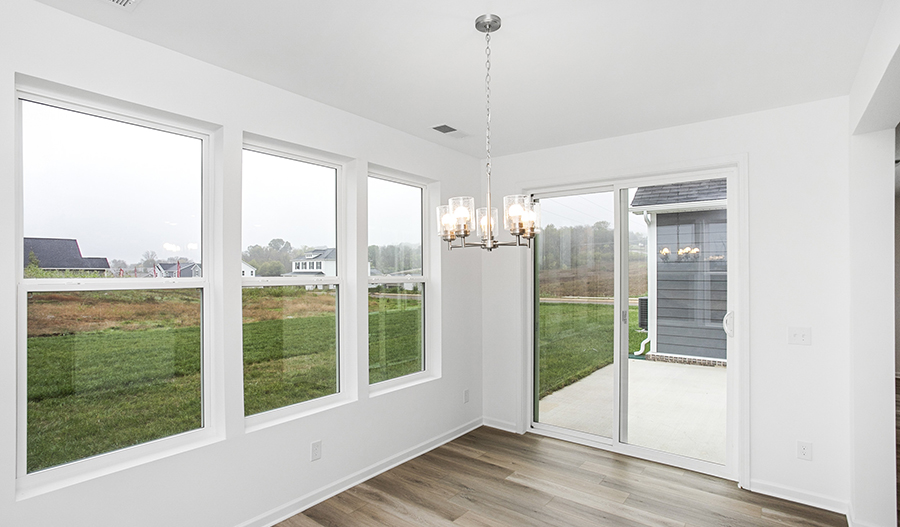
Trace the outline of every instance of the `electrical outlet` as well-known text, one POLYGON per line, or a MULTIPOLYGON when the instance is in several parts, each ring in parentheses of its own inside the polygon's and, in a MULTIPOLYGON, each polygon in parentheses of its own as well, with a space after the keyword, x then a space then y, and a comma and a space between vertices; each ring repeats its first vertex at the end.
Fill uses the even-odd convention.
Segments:
POLYGON ((797 457, 803 460, 812 461, 812 443, 808 442, 798 441, 797 446, 797 457))
POLYGON ((811 328, 807 327, 788 327, 788 344, 795 345, 804 345, 808 346, 811 345, 811 328))
POLYGON ((464 392, 464 403, 468 403, 469 401, 469 389, 465 389, 464 392))
POLYGON ((322 453, 322 443, 320 439, 311 443, 310 458, 311 461, 315 461, 321 459, 322 453))

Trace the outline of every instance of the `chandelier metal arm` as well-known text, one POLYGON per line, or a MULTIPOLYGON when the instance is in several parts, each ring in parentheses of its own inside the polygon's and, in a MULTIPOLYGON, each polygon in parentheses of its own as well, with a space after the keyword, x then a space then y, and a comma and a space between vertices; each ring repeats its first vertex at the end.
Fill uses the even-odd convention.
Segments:
POLYGON ((492 238, 488 241, 484 240, 480 243, 474 243, 468 242, 461 238, 447 241, 448 250, 470 248, 478 248, 490 251, 496 248, 503 247, 522 247, 531 248, 531 242, 532 238, 524 237, 518 234, 515 241, 500 242, 492 238), (453 244, 455 240, 460 240, 458 245, 453 244))

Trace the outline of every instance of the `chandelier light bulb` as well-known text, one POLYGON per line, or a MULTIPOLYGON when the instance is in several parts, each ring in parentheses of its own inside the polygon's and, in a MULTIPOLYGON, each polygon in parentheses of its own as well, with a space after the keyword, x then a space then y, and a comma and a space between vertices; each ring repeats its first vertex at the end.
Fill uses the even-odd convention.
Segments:
POLYGON ((477 208, 478 228, 477 234, 483 238, 481 239, 490 239, 497 234, 498 216, 498 208, 491 208, 490 225, 490 229, 488 229, 488 221, 487 208, 483 207, 478 209, 477 208))

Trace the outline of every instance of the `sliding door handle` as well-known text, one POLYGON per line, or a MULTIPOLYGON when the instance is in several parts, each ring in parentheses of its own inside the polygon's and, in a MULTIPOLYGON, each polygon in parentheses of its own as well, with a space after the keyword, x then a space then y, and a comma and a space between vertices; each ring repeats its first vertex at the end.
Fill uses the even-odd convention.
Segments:
POLYGON ((725 314, 722 321, 723 331, 730 337, 734 336, 734 311, 730 311, 725 314))

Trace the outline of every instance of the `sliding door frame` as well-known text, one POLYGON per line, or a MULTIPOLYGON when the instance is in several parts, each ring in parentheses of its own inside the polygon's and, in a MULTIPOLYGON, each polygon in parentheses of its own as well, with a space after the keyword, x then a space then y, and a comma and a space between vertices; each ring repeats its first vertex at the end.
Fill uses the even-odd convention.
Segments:
POLYGON ((535 394, 536 280, 533 256, 525 259, 523 275, 528 282, 524 312, 527 348, 521 414, 523 421, 520 430, 569 441, 736 481, 741 488, 749 488, 750 475, 749 308, 749 283, 747 155, 743 154, 690 163, 675 164, 652 170, 618 175, 612 178, 549 187, 527 188, 524 192, 539 199, 613 190, 615 201, 615 309, 617 314, 627 307, 628 300, 621 295, 627 274, 623 276, 621 248, 627 242, 628 232, 627 224, 622 222, 628 212, 621 195, 622 191, 635 187, 667 184, 693 180, 727 178, 728 294, 728 311, 734 311, 734 336, 728 338, 726 462, 722 465, 621 442, 620 426, 625 421, 619 412, 624 411, 621 399, 623 384, 622 343, 627 334, 623 330, 628 328, 620 319, 615 326, 614 337, 616 344, 614 356, 614 425, 612 438, 605 438, 534 421, 535 394))

